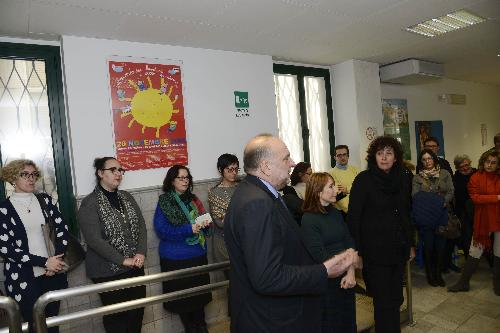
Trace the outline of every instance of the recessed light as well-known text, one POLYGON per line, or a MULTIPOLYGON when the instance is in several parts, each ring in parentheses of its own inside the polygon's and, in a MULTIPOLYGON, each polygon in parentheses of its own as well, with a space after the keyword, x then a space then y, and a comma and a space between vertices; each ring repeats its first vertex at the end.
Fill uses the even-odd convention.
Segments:
POLYGON ((486 19, 476 15, 466 10, 459 10, 440 17, 431 19, 406 28, 405 30, 411 32, 428 37, 434 37, 452 31, 468 27, 472 25, 486 21, 486 19))

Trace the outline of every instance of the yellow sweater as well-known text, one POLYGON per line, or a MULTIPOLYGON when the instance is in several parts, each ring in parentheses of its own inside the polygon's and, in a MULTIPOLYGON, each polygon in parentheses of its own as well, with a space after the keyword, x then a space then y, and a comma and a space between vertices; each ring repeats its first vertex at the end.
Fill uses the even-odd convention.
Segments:
POLYGON ((349 201, 349 195, 351 188, 353 182, 356 176, 358 175, 359 171, 355 166, 348 165, 346 170, 343 170, 336 167, 332 168, 330 172, 331 176, 334 178, 335 184, 341 184, 347 188, 347 197, 346 197, 335 204, 335 207, 347 213, 348 209, 349 201))

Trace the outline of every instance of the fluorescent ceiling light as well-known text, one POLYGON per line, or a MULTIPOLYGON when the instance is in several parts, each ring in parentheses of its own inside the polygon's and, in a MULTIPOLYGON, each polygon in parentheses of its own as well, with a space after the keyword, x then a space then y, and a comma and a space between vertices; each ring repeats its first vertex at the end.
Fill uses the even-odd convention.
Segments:
POLYGON ((485 18, 475 15, 465 10, 459 10, 440 17, 431 19, 427 21, 408 27, 404 30, 428 37, 434 37, 448 32, 453 31, 486 21, 485 18))

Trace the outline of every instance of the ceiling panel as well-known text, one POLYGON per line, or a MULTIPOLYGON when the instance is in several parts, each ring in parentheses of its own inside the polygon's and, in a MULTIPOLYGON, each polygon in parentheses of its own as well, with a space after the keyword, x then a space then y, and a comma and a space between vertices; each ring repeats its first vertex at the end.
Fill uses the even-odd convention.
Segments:
POLYGON ((115 32, 119 27, 122 17, 119 13, 106 12, 83 8, 78 8, 67 6, 54 6, 40 2, 33 2, 31 5, 31 13, 37 13, 30 16, 30 32, 35 33, 61 34, 61 32, 67 35, 112 38, 115 32))
POLYGON ((337 0, 334 1, 330 0, 321 0, 321 8, 325 11, 329 11, 333 13, 350 16, 351 18, 357 17, 359 18, 368 16, 373 14, 379 11, 385 10, 396 4, 401 2, 405 2, 406 0, 337 0))
POLYGON ((16 35, 28 34, 29 10, 29 0, 0 0, 0 33, 16 35), (18 15, 13 15, 13 13, 18 13, 18 15))
POLYGON ((32 3, 44 4, 46 5, 48 4, 59 7, 64 6, 85 8, 104 11, 111 11, 123 13, 132 12, 138 2, 143 0, 31 0, 32 3))
POLYGON ((229 0, 139 0, 139 1, 134 11, 138 14, 143 14, 166 17, 183 20, 189 20, 204 21, 216 15, 233 2, 229 0))

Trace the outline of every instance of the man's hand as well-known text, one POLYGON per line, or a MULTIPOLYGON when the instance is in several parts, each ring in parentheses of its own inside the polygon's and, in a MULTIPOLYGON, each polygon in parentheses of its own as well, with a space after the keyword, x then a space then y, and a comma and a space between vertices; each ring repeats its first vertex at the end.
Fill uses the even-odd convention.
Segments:
POLYGON ((345 272, 354 262, 354 261, 357 256, 357 252, 351 249, 343 252, 334 256, 323 263, 327 271, 329 277, 331 278, 339 276, 345 272))
POLYGON ((345 194, 349 194, 347 192, 347 188, 346 186, 339 183, 339 184, 336 185, 339 192, 341 192, 345 194))

